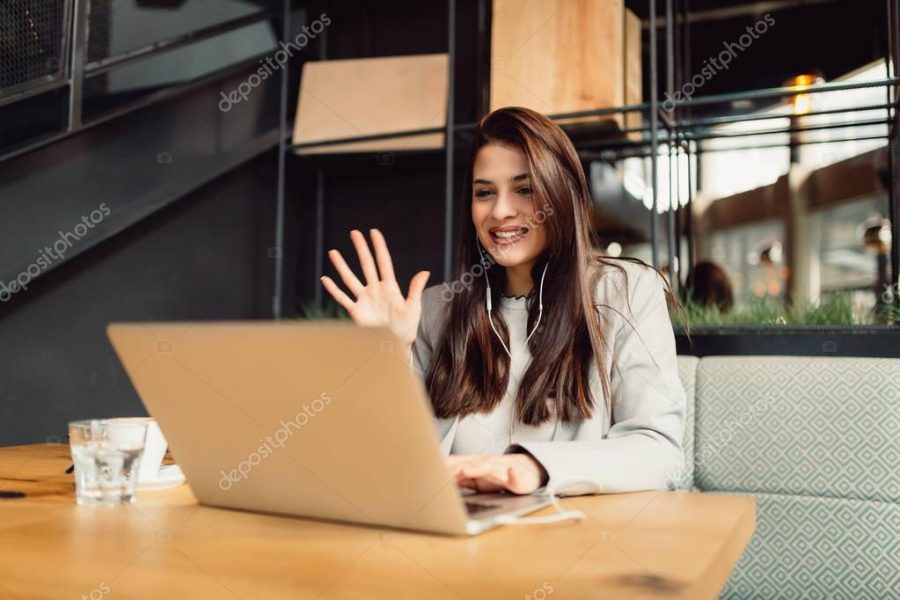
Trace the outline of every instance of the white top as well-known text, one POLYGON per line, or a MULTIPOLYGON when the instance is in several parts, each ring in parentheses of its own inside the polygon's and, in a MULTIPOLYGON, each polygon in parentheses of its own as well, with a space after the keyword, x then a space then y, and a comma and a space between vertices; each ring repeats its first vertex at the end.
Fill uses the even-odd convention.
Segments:
MULTIPOLYGON (((600 382, 597 362, 592 362, 589 371, 589 388, 596 407, 591 418, 567 424, 550 422, 536 428, 516 424, 510 440, 509 421, 517 380, 512 377, 504 400, 491 414, 463 418, 435 419, 443 452, 491 454, 525 450, 540 462, 549 475, 548 485, 561 494, 607 493, 669 488, 679 477, 683 464, 682 444, 687 400, 678 374, 674 335, 664 294, 664 282, 655 270, 627 261, 615 261, 625 270, 628 286, 620 270, 606 266, 599 277, 594 301, 608 350, 601 359, 609 378, 614 410, 609 414, 600 382)), ((426 288, 422 301, 422 315, 411 355, 411 366, 423 381, 433 352, 442 338, 444 323, 453 293, 449 285, 441 284, 426 288)), ((516 319, 516 307, 524 308, 525 299, 501 298, 501 309, 511 332, 512 373, 521 377, 529 356, 524 347, 524 315, 516 319)), ((545 317, 554 307, 544 302, 545 317)))
POLYGON ((492 412, 467 416, 459 420, 451 448, 451 454, 486 454, 497 455, 504 454, 511 444, 534 441, 549 441, 553 439, 556 427, 562 425, 565 430, 560 439, 572 439, 575 427, 553 420, 538 426, 530 426, 519 422, 513 423, 513 407, 518 386, 531 359, 530 350, 526 347, 528 310, 525 296, 512 298, 500 296, 500 310, 509 331, 509 346, 511 355, 510 376, 505 396, 492 412))

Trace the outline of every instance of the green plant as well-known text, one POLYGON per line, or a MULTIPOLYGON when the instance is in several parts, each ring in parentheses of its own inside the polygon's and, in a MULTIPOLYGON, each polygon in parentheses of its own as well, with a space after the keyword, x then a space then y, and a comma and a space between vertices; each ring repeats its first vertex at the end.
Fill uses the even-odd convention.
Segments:
POLYGON ((838 291, 825 297, 817 304, 808 300, 786 306, 779 300, 773 297, 754 298, 732 310, 724 313, 717 307, 698 303, 688 298, 682 304, 683 311, 673 311, 672 318, 674 324, 682 326, 792 325, 797 326, 822 325, 860 325, 874 323, 899 323, 900 309, 895 306, 889 307, 885 310, 866 314, 856 312, 850 294, 838 291))
POLYGON ((853 305, 849 294, 843 293, 836 293, 829 296, 818 305, 806 300, 799 304, 795 304, 788 309, 788 323, 802 325, 845 325, 862 324, 854 321, 853 305))
POLYGON ((320 309, 316 307, 314 302, 307 302, 300 305, 299 310, 299 319, 306 320, 351 320, 349 314, 340 306, 336 304, 325 304, 324 308, 320 309))
POLYGON ((891 324, 900 325, 900 305, 895 303, 888 305, 879 305, 874 312, 874 316, 877 322, 891 324))

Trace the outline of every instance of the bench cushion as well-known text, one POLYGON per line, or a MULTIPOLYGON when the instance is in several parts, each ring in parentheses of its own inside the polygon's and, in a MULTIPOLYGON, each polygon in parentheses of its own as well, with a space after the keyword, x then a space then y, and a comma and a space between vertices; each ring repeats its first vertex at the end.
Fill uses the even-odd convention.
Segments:
POLYGON ((694 458, 695 436, 695 396, 696 374, 699 361, 697 357, 686 355, 678 355, 678 366, 679 376, 685 392, 686 402, 685 434, 683 439, 684 459, 684 466, 683 471, 680 475, 673 478, 672 485, 675 489, 691 490, 694 486, 694 458))
POLYGON ((854 600, 900 598, 900 505, 882 502, 763 494, 754 494, 757 504, 757 520, 754 534, 720 596, 721 600, 779 599, 784 600, 807 599, 839 599, 854 600))
POLYGON ((900 359, 818 357, 703 357, 697 369, 696 399, 695 484, 702 490, 737 491, 900 502, 900 359))

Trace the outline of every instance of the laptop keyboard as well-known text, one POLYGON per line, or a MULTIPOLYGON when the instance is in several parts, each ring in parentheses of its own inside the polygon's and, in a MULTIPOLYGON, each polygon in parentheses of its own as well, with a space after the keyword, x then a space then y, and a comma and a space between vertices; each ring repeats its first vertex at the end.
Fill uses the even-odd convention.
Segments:
POLYGON ((476 514, 484 511, 498 508, 500 505, 495 503, 491 504, 480 503, 474 502, 465 502, 466 508, 469 515, 476 514))

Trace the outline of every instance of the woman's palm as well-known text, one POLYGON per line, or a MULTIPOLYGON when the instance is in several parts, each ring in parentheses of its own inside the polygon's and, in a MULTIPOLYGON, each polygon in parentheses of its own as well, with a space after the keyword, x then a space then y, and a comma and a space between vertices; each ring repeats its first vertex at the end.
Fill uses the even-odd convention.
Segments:
POLYGON ((386 326, 403 342, 410 345, 415 339, 421 312, 421 296, 430 273, 426 271, 419 271, 410 282, 408 297, 404 298, 394 274, 392 263, 385 239, 378 230, 372 229, 371 233, 375 254, 374 261, 364 236, 357 229, 350 232, 366 282, 365 286, 353 273, 337 250, 329 250, 329 257, 344 282, 356 298, 355 302, 328 277, 322 277, 323 286, 348 312, 355 323, 361 326, 386 326))
POLYGON ((376 284, 367 285, 358 296, 354 305, 349 308, 348 312, 355 322, 362 326, 386 326, 403 331, 416 328, 420 315, 420 305, 408 303, 395 281, 389 282, 380 281, 376 284))

